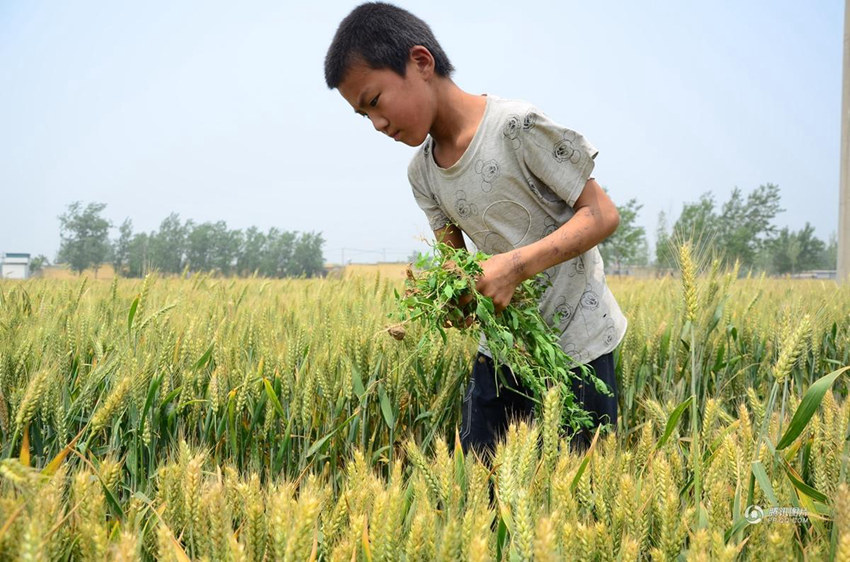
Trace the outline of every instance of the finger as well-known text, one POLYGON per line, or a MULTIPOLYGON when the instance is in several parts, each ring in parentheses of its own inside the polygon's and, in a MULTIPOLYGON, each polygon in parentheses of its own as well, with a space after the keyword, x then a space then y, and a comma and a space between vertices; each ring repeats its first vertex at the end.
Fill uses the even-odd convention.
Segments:
POLYGON ((458 298, 458 307, 461 308, 465 307, 468 304, 473 300, 473 296, 469 293, 465 293, 458 298))

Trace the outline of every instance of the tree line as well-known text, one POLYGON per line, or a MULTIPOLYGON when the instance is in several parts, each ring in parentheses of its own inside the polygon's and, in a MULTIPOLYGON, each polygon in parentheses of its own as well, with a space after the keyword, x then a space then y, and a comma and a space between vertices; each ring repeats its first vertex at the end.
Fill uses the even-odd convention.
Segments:
POLYGON ((769 274, 785 274, 818 269, 835 269, 837 260, 837 239, 834 235, 826 242, 816 237, 813 226, 807 222, 802 229, 779 228, 774 221, 782 211, 779 186, 767 182, 745 195, 740 188, 734 188, 726 202, 718 204, 712 192, 703 193, 697 202, 685 203, 680 214, 669 228, 666 213, 660 213, 656 233, 655 256, 651 260, 645 229, 635 223, 642 206, 634 198, 619 206, 620 224, 616 232, 599 246, 608 269, 616 271, 629 266, 654 266, 664 268, 677 268, 677 246, 686 240, 692 240, 699 255, 719 258, 725 265, 740 264, 742 272, 763 271, 769 274))
MULTIPOLYGON (((68 263, 75 272, 110 262, 118 274, 129 277, 140 277, 150 270, 179 274, 185 271, 245 276, 256 274, 266 277, 315 276, 324 273, 323 248, 324 240, 320 232, 299 233, 272 228, 264 232, 253 226, 244 230, 230 230, 224 221, 195 223, 172 212, 153 232, 134 232, 132 222, 128 217, 118 228, 118 238, 108 238, 112 223, 102 216, 106 204, 73 202, 60 217, 61 245, 56 261, 68 263)), ((653 266, 664 269, 677 267, 677 246, 684 240, 692 240, 699 255, 719 257, 727 266, 739 261, 742 271, 764 271, 769 274, 785 274, 817 269, 835 269, 837 260, 837 239, 834 234, 826 242, 815 236, 813 226, 807 222, 802 229, 779 228, 774 220, 783 211, 779 187, 768 182, 747 193, 736 187, 725 202, 719 203, 712 192, 703 193, 697 201, 685 203, 671 227, 665 212, 659 214, 654 253, 651 257, 646 229, 636 223, 642 206, 635 198, 617 206, 621 222, 616 232, 599 246, 608 271, 621 271, 631 266, 653 266)), ((47 260, 39 255, 34 261, 40 265, 47 260)))
POLYGON ((59 216, 61 241, 56 261, 69 264, 72 271, 79 272, 91 268, 97 270, 103 263, 111 263, 117 274, 128 277, 141 277, 151 270, 178 275, 185 272, 210 272, 226 276, 236 275, 241 276, 257 275, 273 278, 296 276, 314 277, 324 274, 324 262, 322 248, 324 241, 321 233, 286 231, 272 227, 265 232, 253 226, 244 230, 229 229, 225 221, 195 223, 192 219, 183 221, 178 214, 172 213, 161 222, 158 229, 150 232, 134 232, 131 219, 127 218, 118 228, 118 238, 110 239, 111 221, 102 216, 106 204, 73 202, 67 206, 66 212, 59 216))

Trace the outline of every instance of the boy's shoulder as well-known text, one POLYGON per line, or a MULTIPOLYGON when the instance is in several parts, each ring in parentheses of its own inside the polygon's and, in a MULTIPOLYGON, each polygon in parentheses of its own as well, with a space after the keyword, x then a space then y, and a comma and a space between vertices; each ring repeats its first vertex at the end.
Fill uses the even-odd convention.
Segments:
POLYGON ((501 110, 503 112, 527 109, 538 109, 532 103, 524 99, 506 98, 496 95, 490 94, 486 94, 486 96, 495 109, 501 110))
POLYGON ((504 98, 493 95, 487 95, 494 110, 493 115, 502 115, 514 113, 539 112, 539 108, 527 100, 511 98, 504 98))

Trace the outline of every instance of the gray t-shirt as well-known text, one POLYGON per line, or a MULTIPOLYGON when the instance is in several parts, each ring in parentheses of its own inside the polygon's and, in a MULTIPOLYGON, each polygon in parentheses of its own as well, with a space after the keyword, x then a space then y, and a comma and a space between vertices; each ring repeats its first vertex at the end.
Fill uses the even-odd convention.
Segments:
MULTIPOLYGON (((590 176, 597 151, 582 135, 553 122, 535 107, 524 101, 508 100, 488 95, 483 118, 469 146, 459 160, 447 169, 437 166, 432 153, 433 139, 429 137, 417 152, 407 169, 415 200, 425 213, 434 231, 450 223, 459 227, 481 251, 490 254, 503 253, 534 242, 552 233, 574 215, 573 207, 590 176)), ((595 246, 580 256, 552 267, 544 272, 551 284, 542 297, 539 307, 543 316, 551 325, 556 311, 560 314, 560 343, 565 352, 580 363, 587 363, 614 349, 624 337, 627 322, 605 281, 602 258, 595 246)), ((483 335, 480 350, 489 355, 483 335)))

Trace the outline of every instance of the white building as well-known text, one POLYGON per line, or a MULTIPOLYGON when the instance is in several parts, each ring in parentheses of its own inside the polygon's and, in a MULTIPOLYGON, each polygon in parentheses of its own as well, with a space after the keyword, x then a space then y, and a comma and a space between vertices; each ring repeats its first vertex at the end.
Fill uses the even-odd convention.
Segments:
POLYGON ((27 279, 29 276, 30 253, 2 253, 0 256, 0 278, 9 279, 27 279))

